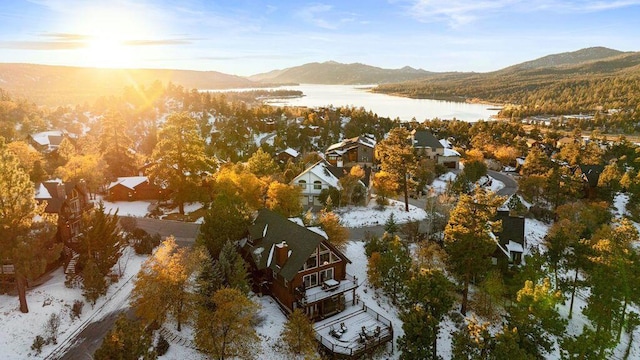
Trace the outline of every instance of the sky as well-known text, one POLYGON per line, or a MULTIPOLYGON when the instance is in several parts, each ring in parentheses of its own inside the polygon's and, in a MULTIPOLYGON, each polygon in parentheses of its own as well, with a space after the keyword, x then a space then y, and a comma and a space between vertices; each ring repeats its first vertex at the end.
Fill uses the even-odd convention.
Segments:
POLYGON ((640 0, 330 0, 325 1, 193 0, 0 0, 0 62, 119 68, 163 68, 213 71, 246 76, 313 62, 335 61, 343 63, 360 63, 391 69, 409 66, 430 71, 491 71, 547 55, 595 46, 602 46, 624 51, 640 51, 640 0))

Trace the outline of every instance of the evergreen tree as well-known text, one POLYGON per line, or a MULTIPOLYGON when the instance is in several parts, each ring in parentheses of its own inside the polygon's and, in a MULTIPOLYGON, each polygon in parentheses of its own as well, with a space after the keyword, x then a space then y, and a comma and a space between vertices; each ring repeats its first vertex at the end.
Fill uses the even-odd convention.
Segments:
POLYGON ((199 309, 196 324, 195 342, 198 349, 216 360, 233 359, 254 359, 258 357, 260 340, 252 324, 253 319, 256 315, 258 306, 237 289, 229 288, 224 288, 216 291, 212 298, 214 310, 203 307, 199 309))
POLYGON ((505 200, 491 192, 487 192, 482 187, 478 187, 473 195, 462 194, 458 203, 451 213, 449 222, 445 230, 445 250, 448 255, 449 268, 458 278, 462 283, 463 290, 462 297, 461 313, 466 315, 468 300, 468 292, 471 281, 474 277, 485 272, 490 266, 490 256, 496 248, 496 243, 491 236, 491 232, 498 230, 501 224, 493 221, 497 209, 505 200))
POLYGON ((29 312, 26 297, 26 289, 28 281, 34 279, 43 273, 48 262, 54 261, 60 256, 61 246, 51 246, 51 239, 57 218, 43 215, 45 204, 38 204, 35 200, 35 189, 26 172, 22 169, 18 160, 7 148, 3 140, 0 136, 0 258, 11 260, 14 267, 14 276, 20 304, 20 311, 24 313, 29 312))
POLYGON ((285 353, 289 358, 310 360, 311 359, 319 359, 317 351, 317 342, 315 338, 315 332, 312 324, 304 312, 300 309, 295 309, 290 315, 280 335, 279 341, 285 353))
POLYGON ((136 162, 133 153, 133 142, 127 133, 127 123, 123 116, 118 112, 109 111, 103 117, 101 121, 102 129, 99 148, 106 165, 105 171, 107 178, 114 182, 117 177, 131 176, 135 174, 136 170, 136 162))
POLYGON ((397 231, 398 233, 399 227, 395 219, 394 213, 391 213, 388 218, 384 225, 384 231, 394 236, 397 231))
POLYGON ((96 302, 101 296, 105 295, 108 287, 104 274, 100 270, 93 259, 88 259, 83 269, 83 275, 82 279, 83 283, 83 296, 94 306, 96 302))
POLYGON ((119 230, 118 223, 117 210, 114 214, 106 213, 104 205, 101 201, 94 210, 85 214, 82 223, 82 229, 76 250, 79 254, 79 264, 83 265, 92 260, 97 267, 99 272, 104 276, 108 275, 112 268, 117 262, 121 255, 124 240, 119 230))
POLYGON ((248 170, 259 178, 266 177, 274 176, 280 173, 280 170, 277 164, 271 155, 265 152, 262 148, 258 148, 258 150, 249 158, 247 162, 247 166, 248 170))
POLYGON ((410 141, 411 136, 408 130, 398 126, 390 131, 387 138, 379 142, 376 150, 380 161, 380 169, 391 176, 390 177, 395 184, 397 190, 401 191, 404 195, 405 211, 409 211, 409 205, 408 200, 411 178, 416 170, 416 160, 413 147, 410 141))
POLYGON ((433 270, 424 270, 412 277, 408 282, 404 301, 405 305, 400 317, 403 322, 404 335, 398 339, 398 346, 402 353, 400 359, 439 359, 437 348, 437 341, 439 330, 439 325, 453 304, 451 293, 454 287, 441 271, 433 270))
POLYGON ((204 222, 201 226, 197 241, 199 244, 203 244, 208 250, 211 257, 217 259, 225 243, 240 240, 244 235, 248 227, 251 223, 251 211, 244 200, 237 195, 219 194, 214 199, 204 218, 204 222))
POLYGON ((202 199, 202 181, 206 174, 212 173, 216 165, 214 160, 205 156, 205 143, 200 134, 195 120, 186 113, 174 113, 168 117, 166 122, 160 131, 158 138, 160 139, 155 148, 152 156, 154 165, 150 168, 150 176, 153 182, 164 186, 171 191, 171 198, 178 206, 180 214, 184 215, 184 203, 192 201, 196 201, 202 199))
POLYGON ((233 242, 226 242, 223 247, 218 259, 213 266, 213 271, 216 275, 215 278, 220 280, 220 287, 227 287, 237 289, 248 295, 250 288, 247 276, 247 265, 240 255, 236 246, 233 242))
POLYGON ((374 274, 374 278, 378 278, 380 287, 386 295, 390 297, 394 304, 403 297, 405 284, 409 277, 412 263, 411 256, 408 249, 400 240, 399 236, 394 236, 391 240, 387 249, 379 253, 379 260, 375 259, 378 257, 373 251, 369 263, 369 271, 374 274))

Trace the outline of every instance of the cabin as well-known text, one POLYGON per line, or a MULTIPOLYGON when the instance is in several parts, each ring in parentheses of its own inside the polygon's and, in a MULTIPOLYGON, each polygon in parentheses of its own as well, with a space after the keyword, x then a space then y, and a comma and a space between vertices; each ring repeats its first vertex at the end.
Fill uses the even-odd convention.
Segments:
POLYGON ((579 165, 574 168, 574 174, 578 176, 583 180, 585 197, 589 199, 594 199, 597 195, 598 185, 600 176, 604 170, 605 166, 603 165, 579 165))
POLYGON ((357 280, 346 273, 346 265, 351 261, 329 242, 322 231, 317 228, 308 228, 268 209, 261 209, 249 229, 247 236, 240 244, 243 257, 249 263, 255 292, 271 295, 286 312, 291 313, 295 308, 300 308, 314 321, 336 314, 345 308, 345 292, 354 292, 358 285, 357 280))
POLYGON ((289 161, 296 162, 300 155, 300 153, 294 149, 290 148, 288 148, 276 154, 276 158, 279 163, 281 164, 285 164, 289 161))
POLYGON ((523 254, 526 246, 525 231, 525 221, 524 217, 510 215, 509 210, 502 208, 497 211, 496 220, 502 220, 502 230, 493 234, 497 245, 492 257, 493 264, 505 269, 512 265, 521 265, 523 254))
POLYGON ((89 193, 84 181, 63 183, 61 180, 50 180, 39 184, 36 191, 35 199, 40 203, 46 203, 45 212, 58 215, 58 230, 55 237, 56 241, 64 243, 62 260, 65 268, 65 273, 74 273, 75 271, 73 259, 78 256, 73 249, 76 247, 81 230, 82 220, 84 214, 92 209, 93 205, 89 200, 89 193))
POLYGON ((118 177, 116 181, 111 183, 107 188, 107 194, 106 199, 110 201, 126 201, 149 200, 164 200, 168 195, 168 190, 160 187, 150 182, 147 176, 135 176, 131 177, 118 177))
POLYGON ((40 152, 45 154, 52 153, 57 151, 63 139, 69 137, 68 133, 58 130, 53 130, 51 131, 42 132, 30 135, 27 140, 34 148, 40 152))
POLYGON ((325 156, 327 160, 331 165, 339 167, 351 167, 357 165, 364 167, 372 167, 375 159, 375 150, 376 142, 371 135, 362 135, 357 137, 346 139, 338 143, 330 145, 325 152, 325 156))

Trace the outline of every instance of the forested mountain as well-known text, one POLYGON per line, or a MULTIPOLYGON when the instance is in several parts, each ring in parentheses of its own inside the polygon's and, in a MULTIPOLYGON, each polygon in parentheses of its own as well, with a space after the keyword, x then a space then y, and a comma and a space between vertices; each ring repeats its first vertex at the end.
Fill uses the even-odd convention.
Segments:
MULTIPOLYGON (((571 53, 553 55, 530 62, 512 66, 498 71, 486 73, 471 73, 443 74, 426 79, 400 83, 380 85, 375 91, 417 98, 428 98, 458 100, 478 99, 490 102, 519 105, 517 116, 546 113, 559 114, 594 111, 601 109, 634 109, 640 99, 640 52, 621 53, 610 57, 599 58, 617 52, 603 48, 590 48, 571 53)), ((506 111, 502 115, 509 116, 514 114, 506 111)))
POLYGON ((429 72, 421 69, 415 69, 407 66, 400 69, 385 69, 358 63, 344 64, 332 61, 320 63, 314 62, 295 67, 254 75, 250 77, 251 80, 258 81, 266 81, 274 83, 299 83, 322 84, 377 84, 421 79, 438 73, 429 72))
POLYGON ((154 81, 159 81, 164 84, 171 82, 186 88, 211 89, 249 87, 260 86, 252 81, 242 77, 220 73, 215 71, 200 71, 161 69, 107 69, 41 65, 29 64, 0 64, 0 87, 17 96, 23 96, 40 104, 54 105, 75 104, 93 100, 101 96, 119 95, 124 87, 129 86, 137 87, 151 85, 154 81))

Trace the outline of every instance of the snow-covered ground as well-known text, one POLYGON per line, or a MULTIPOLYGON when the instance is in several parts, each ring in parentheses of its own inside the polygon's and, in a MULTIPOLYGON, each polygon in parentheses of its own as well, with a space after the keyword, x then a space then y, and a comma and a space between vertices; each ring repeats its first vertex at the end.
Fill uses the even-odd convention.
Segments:
POLYGON ((366 207, 346 207, 335 210, 335 213, 339 215, 341 219, 342 225, 348 228, 358 228, 367 226, 384 225, 392 213, 396 223, 404 223, 412 221, 417 221, 425 219, 427 215, 426 211, 415 206, 409 204, 409 211, 406 213, 404 202, 389 199, 390 205, 380 208, 373 198, 366 207))
POLYGON ((152 203, 148 201, 123 201, 113 202, 103 201, 105 208, 105 212, 113 214, 117 211, 119 216, 145 217, 149 212, 149 208, 152 203))
POLYGON ((44 358, 58 347, 66 343, 67 339, 71 338, 89 323, 99 320, 108 314, 128 306, 128 299, 133 286, 133 278, 138 272, 146 257, 138 255, 129 247, 121 258, 120 263, 123 275, 117 283, 113 283, 109 288, 106 296, 100 298, 94 306, 84 300, 81 288, 66 288, 65 283, 65 276, 61 267, 44 277, 48 278, 45 283, 27 291, 27 299, 29 306, 29 313, 24 314, 19 311, 18 296, 0 295, 0 322, 2 330, 0 337, 0 356, 3 360, 18 359, 24 359, 28 357, 44 358), (51 314, 58 314, 60 318, 60 325, 58 339, 58 345, 44 345, 41 355, 36 355, 30 348, 36 336, 40 335, 46 338, 44 327, 51 314), (83 301, 84 305, 82 313, 79 319, 71 320, 71 308, 75 300, 83 301))

